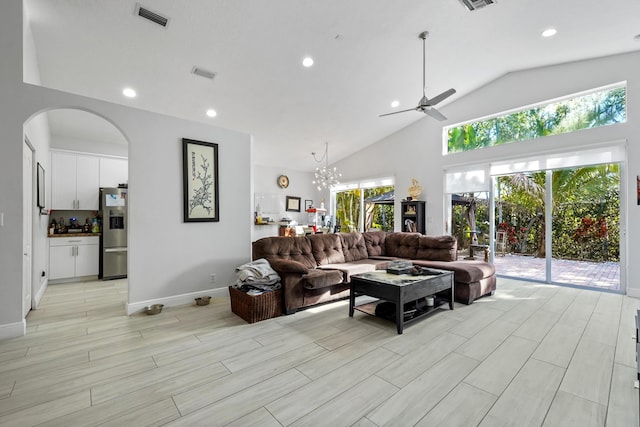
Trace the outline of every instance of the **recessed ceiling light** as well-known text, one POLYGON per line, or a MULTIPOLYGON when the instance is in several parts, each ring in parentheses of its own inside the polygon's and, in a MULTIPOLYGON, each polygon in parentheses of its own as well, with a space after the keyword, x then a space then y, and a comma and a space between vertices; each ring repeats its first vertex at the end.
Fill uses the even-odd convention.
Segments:
POLYGON ((206 112, 206 115, 209 117, 215 117, 217 116, 217 112, 216 111, 212 109, 208 109, 206 112))
POLYGON ((391 107, 394 108, 398 107, 400 104, 398 100, 395 100, 391 102, 391 107))
POLYGON ((554 28, 548 28, 542 32, 542 36, 545 37, 551 37, 557 34, 557 30, 554 28))
POLYGON ((310 57, 305 57, 302 62, 303 66, 307 67, 311 67, 314 63, 314 60, 310 57))
POLYGON ((128 97, 129 98, 133 98, 137 96, 136 91, 131 88, 125 88, 122 92, 124 96, 128 97))
POLYGON ((634 40, 639 41, 640 41, 640 34, 638 34, 634 36, 634 40))

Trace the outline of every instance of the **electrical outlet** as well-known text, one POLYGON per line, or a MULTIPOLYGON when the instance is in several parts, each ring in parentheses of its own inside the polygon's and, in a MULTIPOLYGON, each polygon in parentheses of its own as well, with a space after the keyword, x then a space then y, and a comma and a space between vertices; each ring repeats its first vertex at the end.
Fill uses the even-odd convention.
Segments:
POLYGON ((213 273, 211 273, 210 276, 210 282, 213 282, 211 283, 215 282, 215 276, 217 276, 213 273))

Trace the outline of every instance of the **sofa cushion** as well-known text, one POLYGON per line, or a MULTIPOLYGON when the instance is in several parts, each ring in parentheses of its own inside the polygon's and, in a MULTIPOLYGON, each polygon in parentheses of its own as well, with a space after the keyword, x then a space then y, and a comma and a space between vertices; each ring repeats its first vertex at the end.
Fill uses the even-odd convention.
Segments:
POLYGON ((360 262, 356 261, 357 262, 346 263, 330 264, 318 267, 318 269, 333 269, 341 271, 343 275, 343 281, 349 284, 351 275, 356 274, 375 271, 378 267, 378 263, 387 264, 382 261, 375 262, 375 261, 360 260, 360 262))
POLYGON ((274 270, 279 273, 294 273, 305 274, 310 270, 301 263, 290 259, 272 259, 268 262, 274 270))
POLYGON ((363 237, 365 241, 365 245, 367 250, 368 256, 385 256, 385 244, 386 232, 367 232, 363 233, 363 237))
POLYGON ((252 256, 253 260, 264 258, 271 262, 271 260, 283 259, 297 261, 307 268, 314 268, 317 266, 316 261, 312 253, 312 249, 310 241, 305 237, 264 237, 252 243, 252 256))
POLYGON ((469 261, 465 260, 457 261, 439 261, 413 260, 414 265, 416 265, 451 271, 454 272, 456 283, 472 283, 495 275, 495 269, 494 265, 483 261, 469 261))
POLYGON ((317 234, 307 236, 307 237, 311 244, 312 253, 317 265, 322 265, 345 262, 345 258, 342 249, 342 243, 338 234, 317 234))
POLYGON ((368 254, 363 235, 358 232, 352 232, 350 233, 340 233, 339 236, 341 240, 343 255, 344 253, 345 262, 351 262, 368 258, 368 254))
POLYGON ((418 247, 416 255, 417 259, 431 260, 436 261, 455 261, 457 258, 457 241, 455 237, 447 235, 441 236, 420 236, 418 240, 418 247))
POLYGON ((412 259, 416 258, 419 238, 422 235, 418 233, 396 232, 387 233, 385 240, 385 255, 408 259, 412 259))
POLYGON ((302 276, 303 287, 307 289, 318 289, 332 286, 343 283, 343 274, 340 270, 320 269, 315 269, 302 276))

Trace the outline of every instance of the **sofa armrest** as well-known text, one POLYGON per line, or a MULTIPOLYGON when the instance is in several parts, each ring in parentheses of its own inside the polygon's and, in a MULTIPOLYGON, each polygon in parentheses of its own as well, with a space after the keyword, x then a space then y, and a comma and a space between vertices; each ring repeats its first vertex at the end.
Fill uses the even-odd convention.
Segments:
POLYGON ((301 263, 296 261, 291 260, 279 259, 269 260, 270 265, 276 272, 281 273, 290 273, 307 274, 309 271, 309 269, 301 263))

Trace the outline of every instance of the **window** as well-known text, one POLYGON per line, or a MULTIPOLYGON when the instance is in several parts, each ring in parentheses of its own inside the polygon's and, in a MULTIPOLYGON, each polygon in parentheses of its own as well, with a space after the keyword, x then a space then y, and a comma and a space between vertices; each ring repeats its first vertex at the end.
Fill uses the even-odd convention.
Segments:
POLYGON ((367 231, 373 229, 378 229, 384 231, 393 231, 394 225, 394 193, 393 178, 372 180, 337 186, 332 189, 332 199, 334 200, 335 212, 337 231, 345 232, 358 231, 367 231))
POLYGON ((447 140, 447 153, 453 153, 467 151, 519 141, 536 139, 546 136, 573 132, 579 130, 609 125, 626 121, 626 84, 618 84, 605 88, 601 88, 586 94, 575 95, 562 100, 526 108, 516 111, 448 128, 445 128, 447 140))

